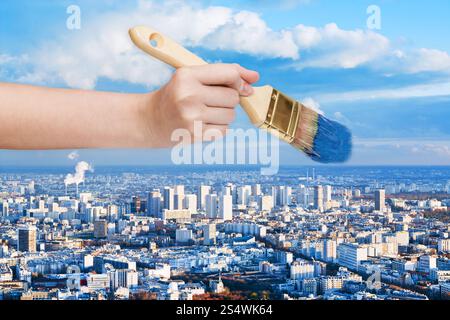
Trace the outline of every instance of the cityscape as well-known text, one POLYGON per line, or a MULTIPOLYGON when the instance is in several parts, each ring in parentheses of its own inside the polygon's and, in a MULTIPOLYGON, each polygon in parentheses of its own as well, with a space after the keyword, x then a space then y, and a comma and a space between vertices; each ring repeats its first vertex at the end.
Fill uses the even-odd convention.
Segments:
POLYGON ((7 167, 0 168, 0 300, 445 300, 450 298, 450 167, 368 166, 286 166, 275 176, 262 176, 256 166, 201 166, 99 167, 94 169, 89 163, 81 161, 74 168, 66 167, 39 168, 7 167))

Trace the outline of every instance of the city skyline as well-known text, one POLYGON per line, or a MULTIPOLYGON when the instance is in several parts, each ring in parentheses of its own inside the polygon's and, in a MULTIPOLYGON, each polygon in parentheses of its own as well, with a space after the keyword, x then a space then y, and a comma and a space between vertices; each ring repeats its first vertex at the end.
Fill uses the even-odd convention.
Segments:
POLYGON ((0 299, 44 300, 48 299, 69 300, 103 299, 114 300, 140 299, 179 300, 226 298, 240 299, 407 300, 447 299, 450 293, 450 241, 447 215, 450 207, 450 171, 448 167, 352 167, 321 167, 309 171, 285 167, 274 177, 260 176, 258 169, 199 170, 183 171, 131 168, 87 172, 77 187, 64 184, 71 170, 0 173, 0 299))

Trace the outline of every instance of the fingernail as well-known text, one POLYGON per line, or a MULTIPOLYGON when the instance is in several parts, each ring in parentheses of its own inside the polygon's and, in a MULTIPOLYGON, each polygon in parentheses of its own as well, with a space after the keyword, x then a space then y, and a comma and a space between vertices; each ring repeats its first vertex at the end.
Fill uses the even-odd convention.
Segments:
POLYGON ((241 91, 243 95, 249 95, 253 94, 253 88, 248 84, 244 82, 241 87, 241 91))

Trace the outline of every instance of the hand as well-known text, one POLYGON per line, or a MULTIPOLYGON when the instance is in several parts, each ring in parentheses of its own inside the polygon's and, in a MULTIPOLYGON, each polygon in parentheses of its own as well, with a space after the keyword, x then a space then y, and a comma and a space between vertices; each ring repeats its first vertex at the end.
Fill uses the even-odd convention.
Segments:
POLYGON ((175 129, 187 129, 195 141, 200 141, 203 137, 194 136, 194 122, 202 121, 203 134, 206 130, 214 129, 224 135, 228 126, 235 120, 235 107, 239 104, 240 96, 250 96, 253 92, 251 85, 259 79, 259 73, 244 68, 236 64, 214 64, 201 66, 181 68, 177 70, 169 83, 159 90, 151 94, 151 102, 148 107, 147 124, 150 137, 154 147, 169 147, 176 143, 170 139, 175 129))

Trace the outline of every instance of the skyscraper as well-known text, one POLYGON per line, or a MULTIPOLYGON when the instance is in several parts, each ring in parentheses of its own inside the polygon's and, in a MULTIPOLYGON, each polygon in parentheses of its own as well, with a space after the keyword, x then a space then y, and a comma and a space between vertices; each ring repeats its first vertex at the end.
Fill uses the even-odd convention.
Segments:
POLYGON ((208 218, 213 219, 217 218, 217 201, 218 199, 217 194, 207 194, 206 196, 205 207, 208 218))
POLYGON ((375 210, 378 211, 384 211, 385 209, 385 191, 384 189, 380 189, 375 191, 375 210))
POLYGON ((233 216, 232 214, 233 212, 232 196, 228 195, 224 195, 220 197, 219 202, 218 212, 219 218, 225 221, 229 221, 232 220, 233 216))
POLYGON ((147 203, 147 215, 155 217, 159 217, 161 212, 161 194, 159 190, 160 189, 156 189, 149 193, 147 203))
POLYGON ((199 188, 197 196, 197 209, 200 210, 205 210, 206 200, 206 195, 211 193, 211 187, 202 185, 199 188))
POLYGON ((141 212, 141 201, 140 197, 136 196, 134 196, 133 198, 132 196, 131 209, 131 213, 137 213, 141 212))
POLYGON ((8 202, 4 201, 0 201, 0 217, 7 217, 8 215, 8 209, 9 207, 8 202))
POLYGON ((196 211, 197 205, 197 196, 194 194, 186 194, 184 200, 184 205, 183 207, 191 212, 191 214, 194 214, 197 210, 196 211))
POLYGON ((163 207, 164 209, 173 210, 174 208, 174 189, 169 187, 165 187, 164 189, 163 202, 163 207))
POLYGON ((323 211, 323 187, 320 185, 318 185, 314 187, 314 209, 321 211, 323 211))
POLYGON ((27 252, 32 252, 30 253, 36 252, 36 245, 37 231, 36 227, 32 226, 25 226, 27 227, 22 227, 18 229, 18 251, 27 252))

